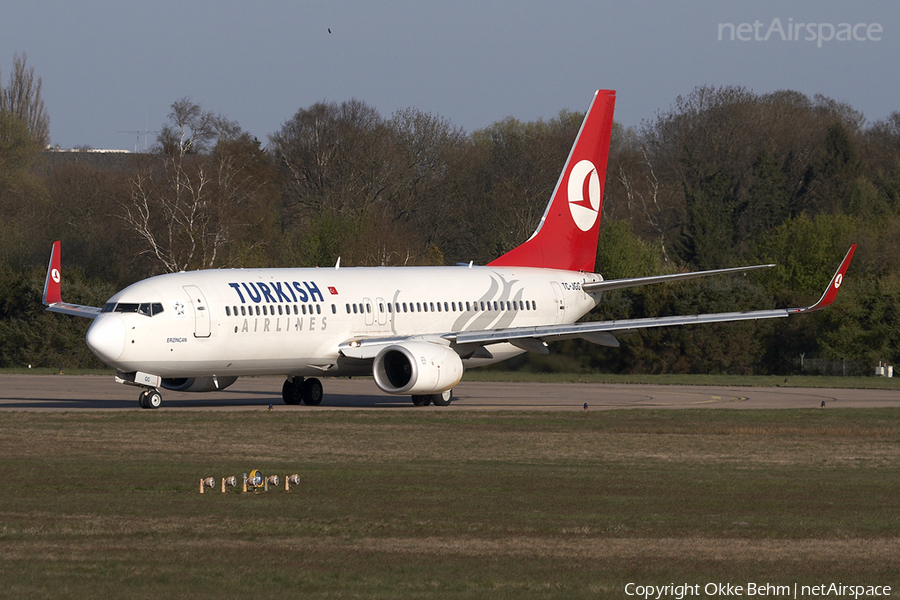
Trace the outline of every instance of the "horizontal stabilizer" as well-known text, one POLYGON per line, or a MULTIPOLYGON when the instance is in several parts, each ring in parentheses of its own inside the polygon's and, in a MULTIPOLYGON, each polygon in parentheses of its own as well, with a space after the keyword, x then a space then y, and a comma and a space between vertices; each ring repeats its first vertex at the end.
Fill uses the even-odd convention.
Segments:
POLYGON ((617 289, 621 289, 668 282, 685 280, 714 275, 734 274, 774 267, 774 264, 768 264, 743 267, 731 268, 685 273, 635 278, 607 280, 598 282, 583 283, 582 288, 586 293, 593 293, 617 289))
POLYGON ((61 245, 59 240, 52 245, 51 255, 46 278, 42 301, 48 311, 93 319, 102 312, 100 308, 62 302, 61 291, 61 245))
POLYGON ((52 312, 94 319, 101 313, 101 308, 72 304, 63 302, 59 302, 48 305, 46 310, 52 312))

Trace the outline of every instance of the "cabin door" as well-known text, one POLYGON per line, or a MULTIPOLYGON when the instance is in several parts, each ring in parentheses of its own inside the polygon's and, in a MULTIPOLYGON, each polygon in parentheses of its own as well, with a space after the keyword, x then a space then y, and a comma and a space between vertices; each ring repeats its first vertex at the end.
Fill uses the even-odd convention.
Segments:
POLYGON ((211 330, 209 308, 205 298, 199 287, 192 285, 183 286, 190 299, 193 309, 195 320, 195 337, 200 338, 209 338, 211 334, 211 330))

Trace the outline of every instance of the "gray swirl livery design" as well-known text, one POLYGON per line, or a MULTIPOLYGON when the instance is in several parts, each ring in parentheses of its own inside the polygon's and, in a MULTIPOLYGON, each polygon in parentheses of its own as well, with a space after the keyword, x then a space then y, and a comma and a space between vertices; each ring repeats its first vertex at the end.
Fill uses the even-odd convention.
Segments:
POLYGON ((46 310, 93 319, 85 340, 90 350, 117 372, 116 381, 140 388, 139 403, 142 408, 158 408, 162 402, 161 389, 199 393, 226 388, 240 376, 284 375, 283 398, 286 404, 319 405, 323 399, 322 377, 373 375, 376 387, 387 394, 410 395, 415 405, 448 405, 466 369, 494 363, 525 352, 549 353, 547 342, 578 337, 599 344, 618 347, 615 332, 676 325, 784 317, 825 308, 834 301, 854 251, 851 247, 821 299, 811 307, 607 321, 576 322, 599 303, 603 291, 719 274, 744 272, 773 265, 763 265, 630 279, 605 280, 594 269, 616 92, 602 89, 595 94, 545 212, 534 234, 520 245, 484 266, 315 268, 273 269, 223 269, 165 274, 134 283, 112 296, 102 308, 64 302, 61 295, 62 275, 59 242, 53 243, 43 297, 46 310))

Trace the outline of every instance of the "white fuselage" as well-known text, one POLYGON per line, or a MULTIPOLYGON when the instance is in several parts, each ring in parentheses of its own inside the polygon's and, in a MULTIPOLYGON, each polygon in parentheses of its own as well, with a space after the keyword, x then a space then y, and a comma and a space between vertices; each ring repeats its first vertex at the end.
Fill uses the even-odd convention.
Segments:
MULTIPOLYGON (((459 267, 404 267, 210 270, 162 275, 132 284, 112 297, 89 329, 87 343, 103 362, 123 372, 149 372, 165 378, 282 374, 290 376, 338 376, 371 373, 371 362, 342 358, 337 346, 351 340, 439 335, 451 332, 572 323, 595 306, 595 297, 582 292, 581 283, 602 280, 597 274, 534 268, 459 267)), ((493 345, 485 359, 474 356, 464 361, 467 368, 506 359, 523 351, 507 343, 493 345)))

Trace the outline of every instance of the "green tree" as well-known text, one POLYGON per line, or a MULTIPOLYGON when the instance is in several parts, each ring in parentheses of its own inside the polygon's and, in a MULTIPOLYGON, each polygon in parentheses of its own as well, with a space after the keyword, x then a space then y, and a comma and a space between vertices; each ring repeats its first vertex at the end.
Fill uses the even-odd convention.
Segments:
POLYGON ((28 129, 26 124, 10 112, 0 111, 0 214, 4 215, 0 221, 0 264, 9 264, 21 268, 29 264, 36 249, 35 232, 47 230, 48 210, 48 195, 43 181, 35 173, 35 168, 40 159, 40 145, 28 129))
POLYGON ((749 220, 748 227, 750 236, 757 239, 767 234, 786 220, 790 216, 789 209, 790 198, 787 192, 787 176, 783 167, 777 157, 766 150, 762 150, 757 156, 752 167, 752 179, 747 193, 749 206, 749 220))
POLYGON ((816 178, 813 185, 815 199, 819 211, 835 214, 848 213, 854 200, 853 185, 861 173, 861 164, 857 157, 857 149, 846 128, 841 122, 834 122, 827 128, 824 140, 824 154, 816 170, 816 178))
POLYGON ((101 168, 89 161, 69 160, 70 154, 59 155, 67 160, 56 161, 44 179, 50 199, 47 222, 36 259, 38 264, 45 261, 49 255, 50 243, 56 239, 61 240, 65 266, 79 269, 89 278, 95 278, 124 285, 146 275, 128 255, 139 252, 136 242, 123 225, 117 206, 128 198, 129 190, 128 175, 125 169, 101 168))
POLYGON ((605 279, 613 279, 648 276, 660 274, 661 262, 659 251, 650 244, 641 239, 633 233, 631 224, 628 220, 611 221, 607 220, 601 223, 599 236, 596 262, 597 268, 603 275, 605 279))
MULTIPOLYGON (((69 318, 45 311, 41 301, 46 270, 40 267, 22 271, 16 271, 7 266, 0 266, 0 367, 25 367, 29 364, 36 367, 71 368, 75 367, 102 368, 101 364, 85 346, 84 337, 90 323, 88 319, 69 318)), ((115 292, 112 286, 84 279, 77 268, 66 269, 63 287, 63 297, 70 301, 81 304, 99 306, 115 292)))
POLYGON ((686 172, 683 182, 686 214, 681 237, 674 245, 681 259, 686 263, 696 265, 700 270, 722 268, 733 265, 738 255, 736 241, 737 230, 735 220, 740 206, 733 187, 733 179, 728 170, 721 170, 707 174, 701 165, 695 164, 686 172))
MULTIPOLYGON (((816 301, 830 280, 839 262, 852 243, 859 241, 861 225, 856 219, 842 215, 821 215, 810 217, 804 213, 786 221, 758 243, 757 252, 759 262, 775 263, 775 267, 762 272, 759 277, 763 285, 775 295, 777 304, 787 307, 809 306, 816 301)), ((820 340, 837 326, 833 319, 841 319, 845 313, 844 304, 859 284, 859 273, 865 272, 866 252, 862 247, 857 253, 835 305, 823 312, 792 318, 778 320, 777 326, 771 329, 766 340, 763 363, 769 371, 779 373, 795 372, 800 355, 825 358, 820 340)))

